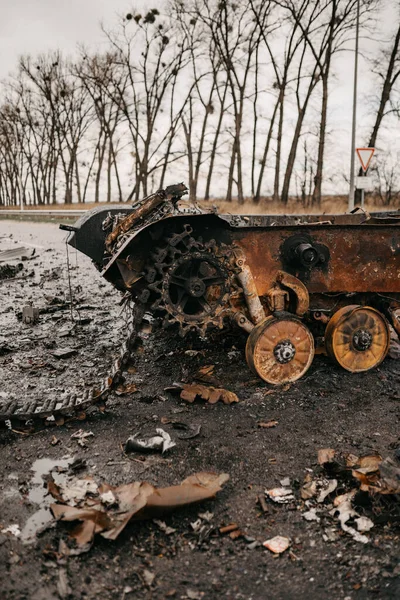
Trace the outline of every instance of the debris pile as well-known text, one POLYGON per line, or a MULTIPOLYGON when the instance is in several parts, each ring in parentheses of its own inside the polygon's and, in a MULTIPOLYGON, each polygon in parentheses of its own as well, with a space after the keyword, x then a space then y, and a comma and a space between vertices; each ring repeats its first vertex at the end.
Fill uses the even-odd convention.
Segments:
MULTIPOLYGON (((390 458, 384 459, 379 455, 356 456, 352 454, 340 454, 330 448, 318 451, 318 467, 314 470, 308 469, 299 493, 301 502, 298 506, 305 521, 318 523, 324 527, 323 540, 328 541, 336 541, 339 535, 334 523, 338 522, 343 532, 352 536, 355 541, 366 544, 371 540, 366 534, 376 525, 381 524, 393 525, 400 522, 400 465, 390 458)), ((268 512, 267 501, 282 505, 287 504, 294 506, 299 502, 290 484, 290 478, 285 478, 279 483, 283 486, 265 490, 265 497, 259 496, 258 501, 264 513, 268 512)), ((289 548, 290 540, 281 536, 277 536, 262 544, 277 555, 289 548)))
POLYGON ((78 554, 88 551, 91 547, 96 533, 108 539, 115 540, 131 520, 142 520, 156 518, 170 511, 215 497, 229 479, 229 475, 200 472, 187 477, 181 484, 164 488, 157 488, 146 482, 137 481, 116 487, 111 486, 106 483, 97 484, 92 477, 71 480, 67 486, 58 486, 53 482, 49 482, 48 491, 58 501, 50 506, 55 519, 65 521, 80 521, 80 524, 71 531, 70 535, 75 541, 77 547, 70 549, 70 554, 78 554))
MULTIPOLYGON (((358 457, 350 453, 344 454, 337 453, 334 449, 321 449, 318 454, 318 460, 321 470, 315 475, 307 474, 300 492, 301 497, 307 510, 302 514, 306 520, 318 522, 325 521, 332 517, 338 519, 342 530, 353 537, 357 542, 366 543, 370 540, 365 534, 373 528, 375 524, 382 523, 390 524, 400 521, 400 467, 390 458, 383 459, 377 454, 358 457)), ((329 532, 324 534, 324 539, 329 540, 329 532)))

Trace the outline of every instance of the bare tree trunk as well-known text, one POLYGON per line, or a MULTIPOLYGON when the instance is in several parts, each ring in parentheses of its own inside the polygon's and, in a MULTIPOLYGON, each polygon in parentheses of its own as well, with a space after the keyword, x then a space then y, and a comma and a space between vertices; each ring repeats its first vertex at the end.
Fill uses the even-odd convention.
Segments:
POLYGON ((106 139, 104 139, 102 144, 98 149, 98 166, 95 181, 95 203, 99 203, 100 186, 101 172, 105 153, 106 143, 106 139))
POLYGON ((251 192, 253 201, 256 201, 256 194, 255 190, 256 188, 255 181, 255 169, 257 157, 257 133, 258 115, 257 111, 258 93, 258 67, 259 51, 259 47, 257 47, 255 58, 254 88, 253 109, 253 126, 252 149, 251 179, 251 192))
POLYGON ((255 203, 259 203, 261 196, 261 189, 265 170, 267 158, 272 137, 275 120, 278 108, 280 102, 279 97, 275 105, 266 139, 263 155, 261 161, 255 197, 254 198, 255 203))
POLYGON ((315 183, 312 199, 312 206, 321 206, 322 180, 324 156, 326 130, 328 98, 328 74, 325 74, 322 81, 322 98, 321 115, 319 136, 319 140, 316 172, 314 181, 315 183))
POLYGON ((107 203, 111 203, 111 181, 112 159, 111 139, 109 139, 109 140, 108 156, 107 165, 107 203))
POLYGON ((75 153, 75 161, 74 159, 75 167, 76 189, 77 191, 77 199, 78 203, 82 203, 81 186, 79 171, 79 167, 77 157, 75 153))
POLYGON ((299 111, 291 146, 286 169, 282 188, 281 199, 282 204, 286 205, 289 198, 289 188, 296 157, 297 149, 304 119, 308 103, 315 85, 315 83, 311 80, 303 105, 299 111))
POLYGON ((194 202, 196 199, 196 189, 194 173, 194 165, 193 152, 191 140, 191 136, 192 132, 191 129, 192 125, 192 121, 191 116, 189 122, 190 122, 189 127, 185 119, 182 115, 182 122, 186 141, 188 162, 189 180, 189 201, 194 202))
POLYGON ((205 200, 209 200, 210 196, 211 183, 212 179, 217 151, 219 136, 221 131, 222 123, 224 115, 225 104, 228 87, 228 83, 226 81, 223 94, 220 104, 220 112, 218 122, 213 141, 211 153, 210 162, 207 178, 205 194, 205 200))
POLYGON ((235 137, 232 146, 231 157, 228 176, 228 185, 227 190, 226 199, 227 203, 232 201, 232 192, 234 176, 234 171, 236 159, 236 135, 235 137))
POLYGON ((280 174, 281 153, 282 149, 282 136, 284 116, 284 103, 286 82, 282 81, 280 89, 279 98, 279 117, 277 137, 276 160, 274 183, 273 200, 278 203, 279 200, 280 174))

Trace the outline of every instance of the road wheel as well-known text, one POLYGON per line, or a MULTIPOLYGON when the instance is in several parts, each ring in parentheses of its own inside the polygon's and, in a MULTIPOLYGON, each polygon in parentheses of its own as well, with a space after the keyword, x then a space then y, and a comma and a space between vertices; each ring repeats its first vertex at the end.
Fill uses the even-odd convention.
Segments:
POLYGON ((265 381, 272 384, 277 385, 295 381, 303 376, 311 365, 314 355, 314 341, 311 332, 300 320, 294 317, 280 319, 270 316, 255 327, 250 333, 246 347, 246 359, 249 367, 265 381))
POLYGON ((340 309, 333 315, 328 324, 325 333, 325 344, 328 355, 335 359, 338 364, 348 371, 356 373, 369 370, 379 365, 385 357, 389 349, 390 335, 388 324, 384 316, 378 311, 373 308, 356 305, 350 305, 340 309))

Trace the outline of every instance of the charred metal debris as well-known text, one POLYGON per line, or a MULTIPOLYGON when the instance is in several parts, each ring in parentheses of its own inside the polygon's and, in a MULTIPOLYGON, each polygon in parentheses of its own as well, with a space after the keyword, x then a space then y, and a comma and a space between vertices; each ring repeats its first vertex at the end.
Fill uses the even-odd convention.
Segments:
POLYGON ((184 209, 178 203, 188 190, 183 183, 156 192, 129 208, 117 206, 100 207, 88 212, 72 226, 59 226, 71 232, 67 243, 91 258, 103 277, 124 294, 122 302, 130 306, 131 322, 127 338, 106 382, 87 397, 68 397, 64 400, 0 406, 0 419, 43 417, 74 412, 94 403, 104 404, 109 394, 118 384, 136 340, 143 316, 149 312, 163 327, 176 326, 183 337, 191 330, 204 337, 213 328, 223 328, 230 322, 247 332, 246 360, 251 370, 269 384, 284 384, 300 379, 311 365, 315 352, 325 353, 349 372, 363 372, 378 366, 388 353, 390 339, 390 325, 400 337, 400 213, 369 213, 358 209, 349 214, 325 215, 222 215, 193 206, 184 209))

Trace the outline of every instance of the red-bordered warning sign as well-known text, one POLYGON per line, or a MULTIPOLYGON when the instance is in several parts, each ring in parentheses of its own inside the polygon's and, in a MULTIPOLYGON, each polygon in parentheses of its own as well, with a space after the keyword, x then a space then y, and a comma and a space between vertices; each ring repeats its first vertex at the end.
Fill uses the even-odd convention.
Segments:
POLYGON ((369 165, 373 155, 375 151, 375 148, 357 148, 356 151, 362 167, 364 174, 368 169, 369 165))

